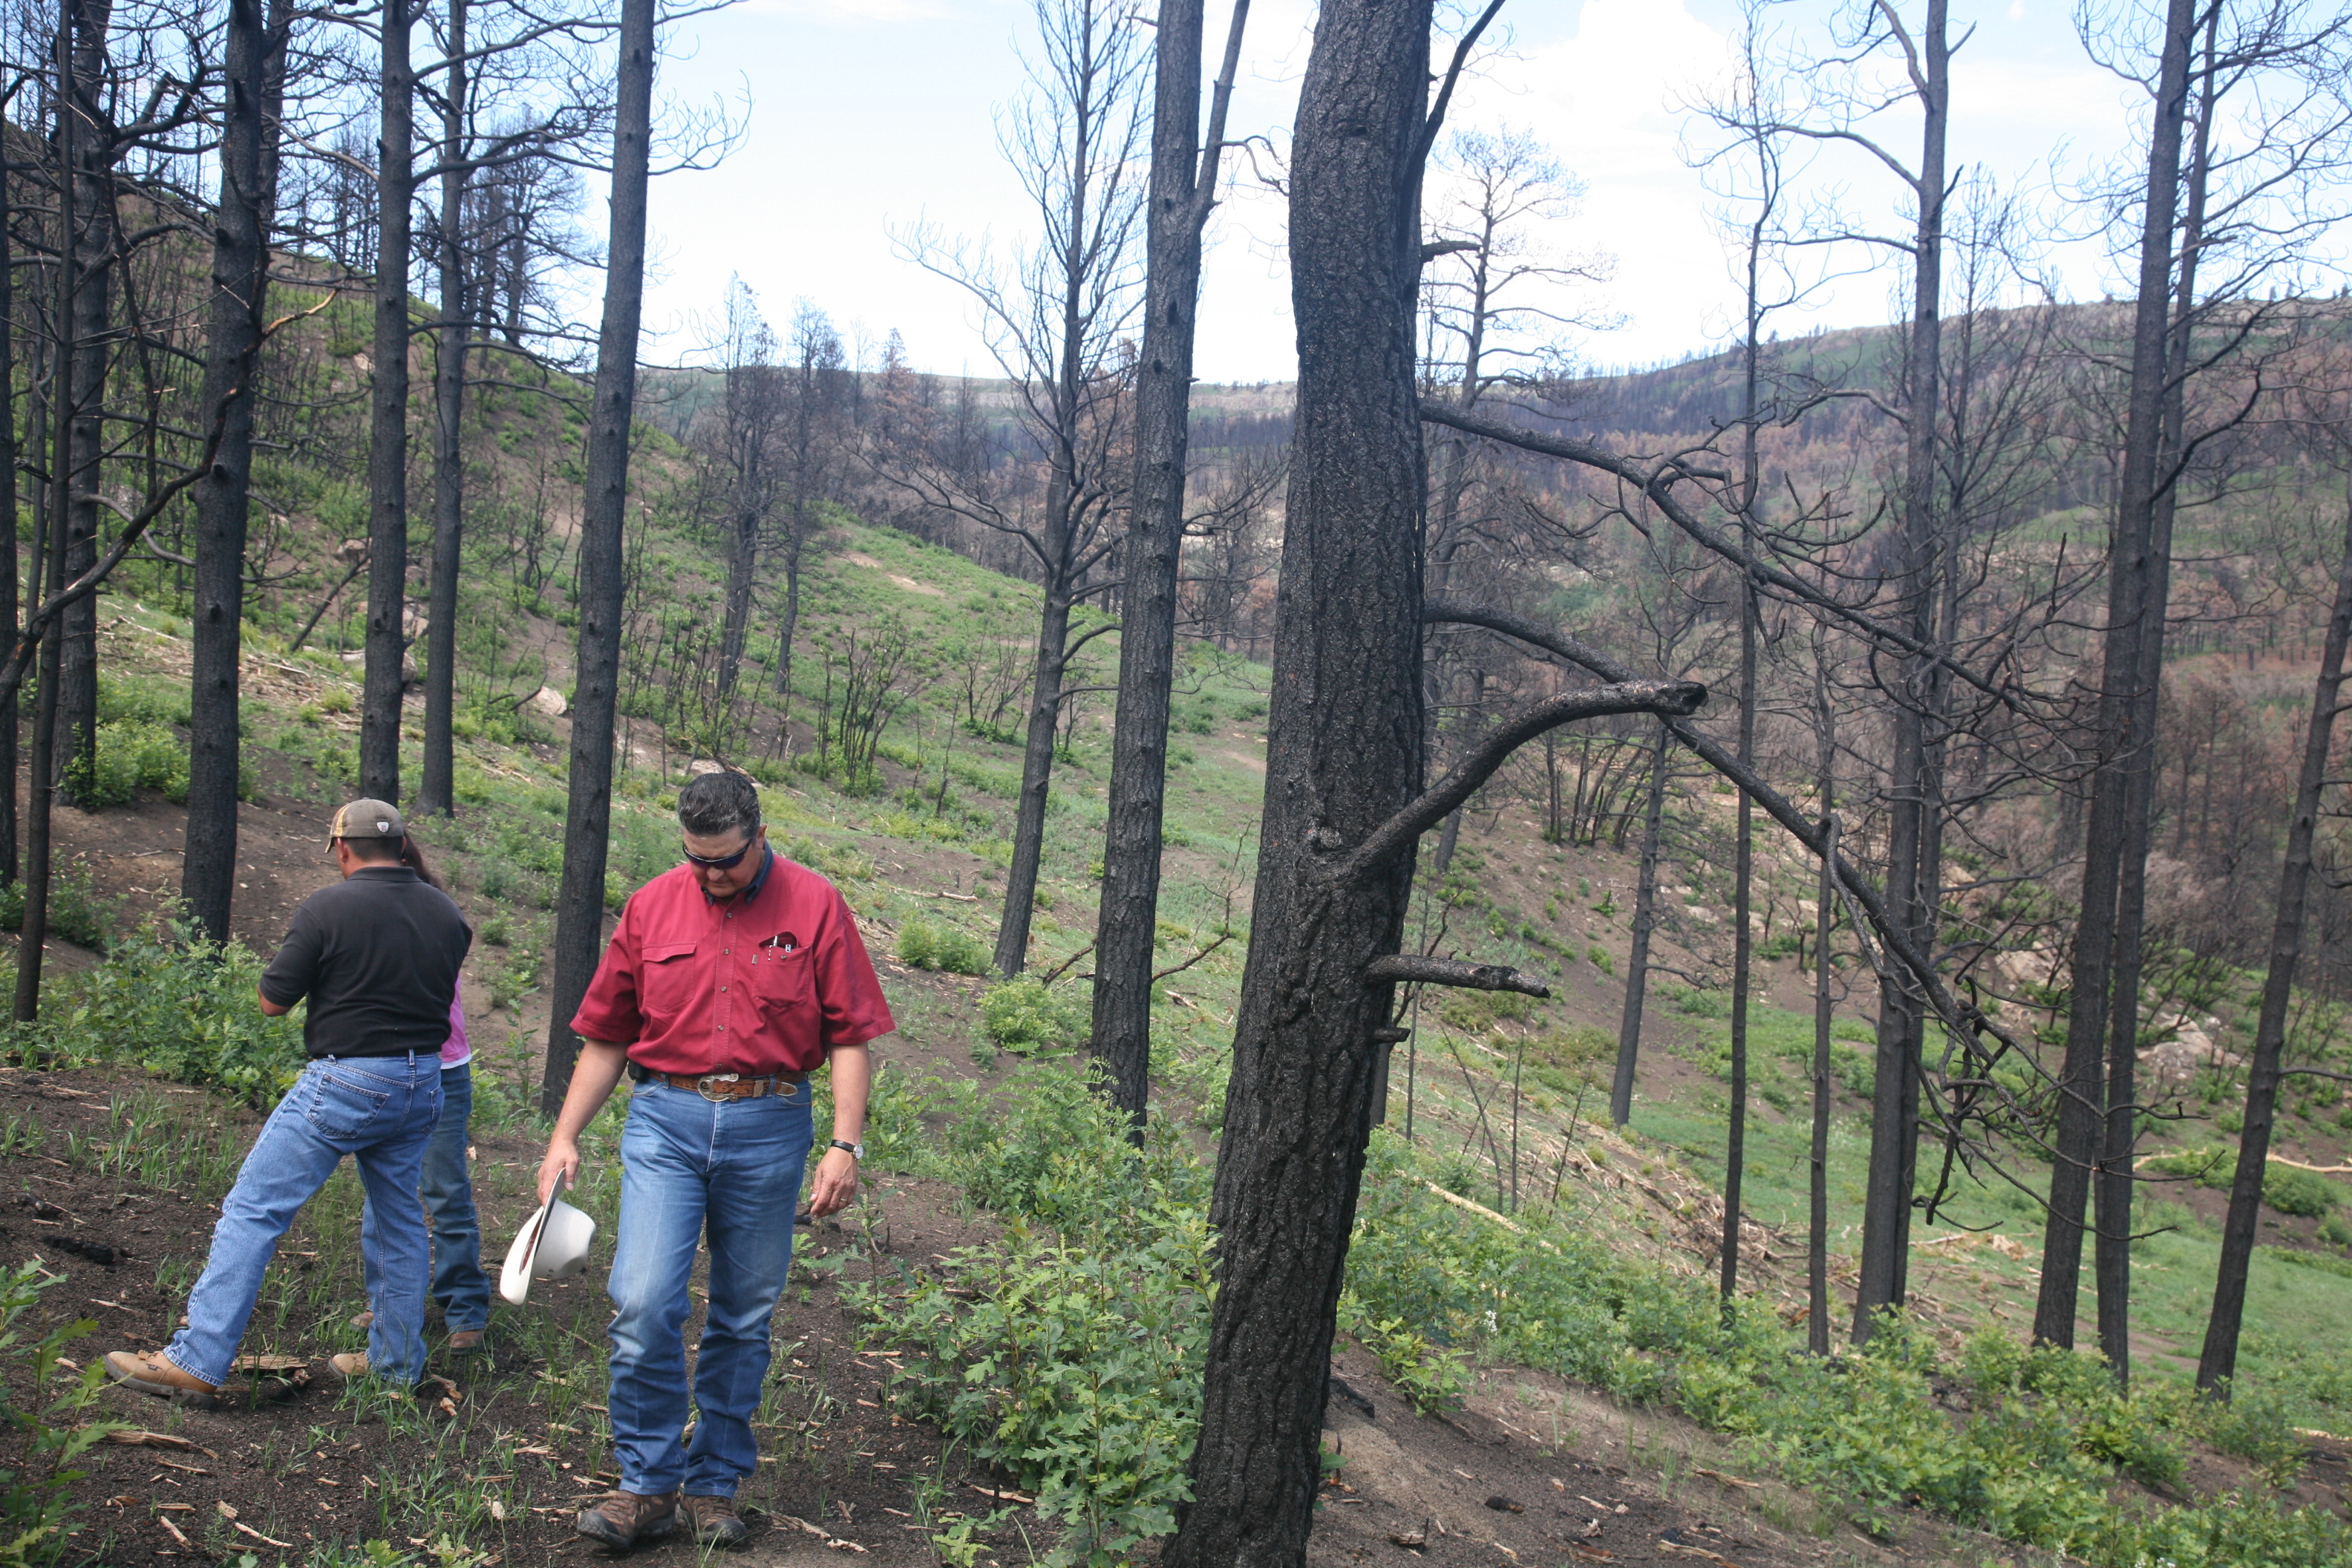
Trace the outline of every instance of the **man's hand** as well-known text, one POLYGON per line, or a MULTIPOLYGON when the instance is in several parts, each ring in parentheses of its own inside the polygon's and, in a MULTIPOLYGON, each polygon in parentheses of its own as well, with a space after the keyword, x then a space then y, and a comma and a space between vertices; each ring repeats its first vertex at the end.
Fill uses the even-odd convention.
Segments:
POLYGON ((538 1190, 541 1205, 546 1205, 559 1175, 575 1185, 581 1159, 577 1139, 603 1107, 626 1066, 625 1045, 583 1038, 539 1175, 538 1190))
POLYGON ((847 1151, 830 1148, 817 1166, 809 1211, 812 1218, 823 1218, 836 1213, 847 1206, 856 1194, 858 1181, 857 1162, 847 1151))
POLYGON ((543 1205, 549 1202, 560 1176, 568 1188, 576 1184, 581 1158, 576 1141, 559 1134, 551 1139, 540 1168, 538 1185, 539 1202, 543 1205))

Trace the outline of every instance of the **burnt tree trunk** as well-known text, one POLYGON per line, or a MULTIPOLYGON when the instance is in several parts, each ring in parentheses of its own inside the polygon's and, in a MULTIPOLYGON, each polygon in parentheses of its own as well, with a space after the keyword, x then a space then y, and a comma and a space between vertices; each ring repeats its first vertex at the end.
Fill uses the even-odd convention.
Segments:
POLYGON ((2352 496, 2347 496, 2345 544, 2309 720, 2281 875, 2269 962, 2260 1005, 2237 1161, 2224 1226, 2217 1284, 2196 1378, 2200 1391, 2227 1398, 2234 1372, 2275 1110, 2293 985, 2304 939, 2306 898, 2314 872, 2314 845, 2345 674, 2347 642, 2352 642, 2352 496))
POLYGON ((2212 58, 2219 12, 2208 12, 2201 106, 2189 160, 2177 292, 2166 353, 2167 372, 2158 452, 2159 477, 2151 512, 2147 621, 2140 635, 2131 751, 2127 753, 2124 799, 2126 834, 2116 886, 2116 958, 2109 1016, 2102 1144, 2092 1199, 2095 1227, 2094 1266, 2099 1343, 2120 1386, 2128 1388, 2130 1366, 2129 1299, 2137 1119, 2137 1060, 2139 1039, 2139 998, 2145 958, 2147 860, 2151 844, 2158 760, 2157 752, 2169 583, 2169 559, 2179 488, 2165 471, 2178 465, 2185 440, 2185 368, 2189 363, 2197 273, 2208 170, 2207 153, 2218 82, 2212 58))
MULTIPOLYGON (((110 331, 114 270, 119 250, 111 163, 112 128, 105 113, 111 0, 74 0, 70 14, 71 90, 66 99, 75 123, 65 182, 74 188, 70 245, 76 252, 75 284, 68 301, 69 350, 64 355, 69 422, 65 470, 63 563, 67 581, 77 580, 95 565, 99 557, 107 372, 115 340, 110 331)), ((97 762, 97 606, 95 595, 85 595, 65 610, 59 661, 59 731, 55 739, 58 784, 69 803, 87 798, 87 781, 97 762)))
POLYGON ((465 165, 468 87, 467 72, 467 0, 449 0, 446 79, 443 84, 441 205, 436 253, 440 320, 435 369, 435 460, 432 561, 428 590, 424 739, 416 809, 423 814, 454 815, 454 706, 458 582, 462 568, 465 481, 462 429, 467 367, 475 311, 463 243, 465 204, 471 175, 465 165))
POLYGON ((1120 663, 1097 931, 1091 1052, 1107 1068, 1114 1101, 1139 1130, 1147 1117, 1150 1005, 1166 785, 1166 757, 1184 509, 1190 394, 1202 259, 1202 232, 1213 200, 1226 108, 1249 0, 1236 0, 1205 148, 1198 148, 1203 0, 1171 0, 1160 9, 1155 37, 1152 161, 1147 215, 1147 283, 1143 342, 1136 375, 1136 482, 1122 562, 1120 663))
MULTIPOLYGON (((12 649, 19 634, 19 572, 23 570, 16 523, 19 512, 16 471, 19 452, 15 411, 15 335, 13 328, 16 296, 13 272, 9 182, 11 167, 5 141, 0 141, 0 517, 9 520, 5 550, 5 570, 0 570, 0 625, 12 649)), ((19 704, 14 692, 0 701, 0 885, 14 884, 18 878, 18 822, 16 783, 18 762, 19 704)), ((26 433, 36 441, 40 426, 35 404, 28 398, 26 433)), ((40 587, 37 568, 29 585, 36 600, 40 587)), ((37 546, 33 558, 37 563, 41 556, 37 546)))
MULTIPOLYGON (((76 250, 74 183, 61 174, 71 167, 77 135, 72 106, 77 93, 71 34, 74 0, 64 0, 55 43, 58 82, 55 145, 58 167, 57 246, 53 317, 58 336, 50 347, 50 429, 37 434, 49 442, 50 471, 46 499, 47 537, 39 557, 47 589, 37 584, 35 604, 64 588, 71 396, 67 390, 72 356, 73 299, 79 283, 76 250)), ((25 882, 13 1008, 16 1022, 37 1019, 53 858, 51 838, 64 618, 58 616, 43 628, 38 649, 36 710, 28 759, 25 882)))
POLYGON ((1621 1129, 1630 1124, 1632 1100, 1636 1083, 1651 942, 1656 921, 1656 893, 1670 733, 1663 724, 1658 730, 1645 795, 1643 825, 1622 1010, 1611 1100, 1612 1124, 1621 1129))
POLYGON ((264 325, 276 161, 265 150, 278 132, 269 89, 282 68, 283 32, 271 36, 259 0, 231 0, 227 14, 219 192, 215 217, 212 285, 199 429, 221 428, 215 458, 194 488, 196 539, 193 614, 189 781, 182 896, 208 939, 227 941, 234 900, 237 838, 242 605, 257 379, 264 325))
POLYGON ((624 601, 624 527, 644 285, 656 0, 623 0, 605 293, 589 438, 580 540, 580 613, 571 749, 564 865, 558 897, 549 1042, 542 1084, 542 1107, 549 1115, 560 1109, 579 1049, 570 1026, 601 956, 624 601))
MULTIPOLYGON (((2035 1343, 2072 1348, 2078 1301, 2084 1211, 2105 1122, 2104 1058, 2108 1042, 2119 889, 2128 834, 2132 763, 2138 745, 2139 691, 2150 621, 2161 619, 2163 605, 2152 597, 2162 572, 2155 539, 2176 233, 2195 7, 2191 0, 2168 0, 2144 204, 2125 443, 2110 552, 2095 743, 2063 1058, 2058 1078, 2057 1120, 2042 1275, 2032 1331, 2035 1343)), ((2113 1000, 2136 1010, 2136 996, 2113 1000)))
POLYGON ((1067 570, 1075 525, 1066 490, 1061 501, 1049 500, 1046 533, 1048 565, 1025 734, 1023 775, 1004 905, 993 962, 996 971, 1005 977, 1018 976, 1024 969, 1043 851, 1043 841, 1060 716, 1072 601, 1067 570))
POLYGON ((410 40, 416 10, 415 0, 385 0, 382 9, 377 219, 368 481, 370 548, 360 752, 362 795, 398 804, 407 563, 406 430, 409 341, 408 281, 413 192, 414 81, 410 40))
MULTIPOLYGON (((1937 435, 1941 379, 1940 274, 1949 97, 1946 0, 1928 0, 1912 83, 1923 112, 1921 159, 1910 183, 1917 211, 1912 243, 1914 301, 1905 366, 1906 447, 1900 562, 1904 628, 1924 647, 1935 630, 1937 435)), ((1856 1342, 1868 1339, 1874 1313, 1906 1300, 1926 1005, 1920 992, 1899 970, 1891 970, 1879 997, 1871 1139, 1853 1332, 1856 1342)), ((1886 898, 1915 947, 1927 951, 1941 867, 1927 861, 1927 846, 1940 839, 1927 821, 1933 795, 1929 755, 1937 667, 1930 658, 1905 658, 1893 722, 1886 898)))
POLYGON ((1194 1497, 1164 1555, 1171 1568, 1302 1563, 1320 1473, 1319 1440, 1336 1310, 1378 1078, 1374 1032, 1388 1025, 1393 986, 1362 978, 1371 959, 1398 952, 1407 910, 1412 853, 1366 880, 1342 885, 1327 868, 1412 798, 1421 779, 1424 720, 1420 664, 1423 473, 1412 315, 1419 268, 1418 189, 1429 66, 1430 0, 1327 7, 1320 14, 1297 119, 1289 215, 1299 379, 1269 718, 1267 775, 1252 930, 1212 1215, 1221 1238, 1201 1433, 1190 1470, 1194 1497))

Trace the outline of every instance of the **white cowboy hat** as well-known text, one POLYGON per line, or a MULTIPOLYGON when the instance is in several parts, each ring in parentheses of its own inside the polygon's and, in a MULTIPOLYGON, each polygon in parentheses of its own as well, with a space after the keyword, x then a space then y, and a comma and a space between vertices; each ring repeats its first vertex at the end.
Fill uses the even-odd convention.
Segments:
POLYGON ((499 1287, 500 1295, 510 1304, 523 1304, 531 1279, 564 1278, 585 1272, 596 1224, 591 1216, 562 1200, 566 1182, 560 1176, 548 1203, 534 1212, 515 1239, 506 1258, 499 1287))

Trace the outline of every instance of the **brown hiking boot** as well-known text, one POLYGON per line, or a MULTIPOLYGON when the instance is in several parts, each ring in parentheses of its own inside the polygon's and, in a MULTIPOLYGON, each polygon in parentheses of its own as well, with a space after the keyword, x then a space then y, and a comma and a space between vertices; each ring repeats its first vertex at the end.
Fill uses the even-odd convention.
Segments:
POLYGON ((103 1359, 110 1378, 137 1391, 163 1397, 172 1397, 193 1394, 209 1396, 218 1392, 218 1385, 205 1382, 177 1366, 160 1352, 138 1352, 120 1351, 108 1352, 103 1359))
POLYGON ((577 1532, 614 1550, 624 1550, 643 1540, 648 1540, 669 1534, 677 1523, 677 1494, 642 1495, 617 1489, 582 1511, 574 1521, 577 1532))
POLYGON ((732 1496, 688 1495, 682 1500, 679 1510, 685 1523, 697 1542, 704 1545, 733 1549, 746 1544, 749 1539, 749 1530, 738 1515, 732 1496))

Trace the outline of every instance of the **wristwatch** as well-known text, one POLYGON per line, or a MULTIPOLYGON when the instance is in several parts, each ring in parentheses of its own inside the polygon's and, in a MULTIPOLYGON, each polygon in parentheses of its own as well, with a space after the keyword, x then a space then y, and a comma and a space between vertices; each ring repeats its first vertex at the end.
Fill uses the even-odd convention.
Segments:
POLYGON ((830 1142, 830 1148, 845 1151, 852 1154, 853 1158, 862 1163, 864 1153, 864 1146, 862 1141, 855 1142, 835 1139, 830 1142))

